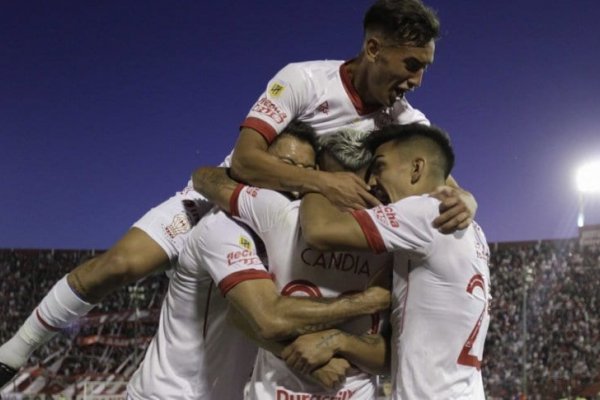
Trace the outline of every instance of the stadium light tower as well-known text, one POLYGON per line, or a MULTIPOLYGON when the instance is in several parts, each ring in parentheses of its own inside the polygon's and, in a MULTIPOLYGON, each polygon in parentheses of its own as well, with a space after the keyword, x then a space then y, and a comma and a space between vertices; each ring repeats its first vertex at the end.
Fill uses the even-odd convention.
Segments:
POLYGON ((579 206, 578 219, 577 223, 580 228, 584 225, 585 220, 584 215, 584 197, 585 193, 600 193, 600 161, 595 161, 584 165, 579 168, 576 175, 576 182, 579 196, 578 198, 579 206))

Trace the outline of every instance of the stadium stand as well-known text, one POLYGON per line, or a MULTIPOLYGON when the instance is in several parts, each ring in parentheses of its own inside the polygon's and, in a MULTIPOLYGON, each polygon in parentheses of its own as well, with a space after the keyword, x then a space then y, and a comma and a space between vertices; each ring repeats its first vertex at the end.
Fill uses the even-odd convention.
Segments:
MULTIPOLYGON (((600 245, 581 246, 578 239, 492 244, 491 268, 492 280, 492 320, 488 334, 483 369, 487 397, 492 400, 518 398, 538 399, 580 398, 597 399, 600 386, 600 245), (527 340, 524 346, 523 333, 526 328, 527 340)), ((157 324, 160 305, 168 284, 166 276, 162 274, 148 278, 109 297, 88 316, 37 351, 13 382, 0 392, 2 399, 28 400, 52 398, 69 399, 122 399, 126 382, 137 366, 157 324)), ((38 250, 0 250, 0 341, 4 342, 13 334, 43 296, 59 278, 88 257, 93 256, 94 251, 38 250)))

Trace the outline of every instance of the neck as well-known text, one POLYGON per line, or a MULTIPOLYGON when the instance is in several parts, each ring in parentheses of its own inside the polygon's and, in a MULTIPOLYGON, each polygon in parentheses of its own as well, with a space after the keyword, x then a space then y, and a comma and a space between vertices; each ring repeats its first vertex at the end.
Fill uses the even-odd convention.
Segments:
POLYGON ((373 99, 368 96, 367 83, 367 69, 366 62, 362 53, 358 57, 354 59, 347 63, 346 68, 347 72, 350 77, 351 82, 356 91, 359 95, 362 101, 366 105, 377 105, 373 99))

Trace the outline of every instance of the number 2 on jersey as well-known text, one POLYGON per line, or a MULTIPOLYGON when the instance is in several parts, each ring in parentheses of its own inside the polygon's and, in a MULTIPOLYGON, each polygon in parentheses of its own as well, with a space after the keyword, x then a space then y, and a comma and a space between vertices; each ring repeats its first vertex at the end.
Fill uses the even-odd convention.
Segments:
POLYGON ((471 295, 476 287, 483 289, 485 301, 483 309, 478 319, 476 324, 467 339, 457 360, 457 364, 474 367, 480 370, 482 360, 478 359, 477 356, 469 354, 478 335, 487 307, 487 296, 485 288, 485 283, 483 277, 479 274, 477 274, 472 277, 467 286, 466 291, 471 295))

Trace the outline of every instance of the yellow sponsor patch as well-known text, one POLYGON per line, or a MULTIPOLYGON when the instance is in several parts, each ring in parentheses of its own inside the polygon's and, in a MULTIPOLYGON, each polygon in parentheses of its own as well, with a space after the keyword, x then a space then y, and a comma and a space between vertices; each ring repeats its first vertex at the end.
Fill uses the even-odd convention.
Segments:
POLYGON ((252 244, 250 240, 242 236, 240 236, 239 240, 239 244, 244 248, 248 250, 252 250, 252 244))
POLYGON ((269 94, 273 97, 277 97, 281 95, 283 92, 285 88, 286 87, 278 83, 273 83, 269 90, 269 94))

